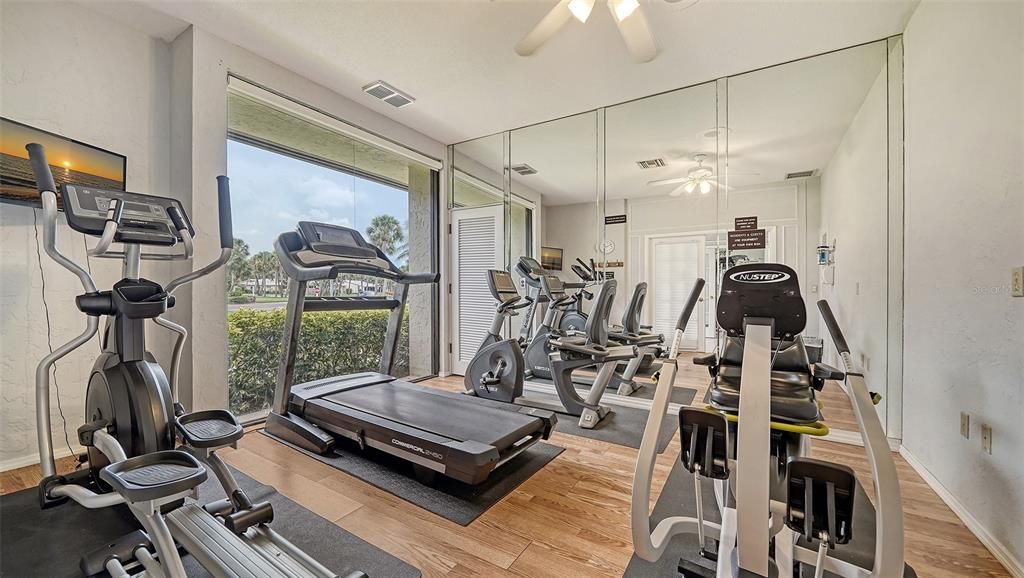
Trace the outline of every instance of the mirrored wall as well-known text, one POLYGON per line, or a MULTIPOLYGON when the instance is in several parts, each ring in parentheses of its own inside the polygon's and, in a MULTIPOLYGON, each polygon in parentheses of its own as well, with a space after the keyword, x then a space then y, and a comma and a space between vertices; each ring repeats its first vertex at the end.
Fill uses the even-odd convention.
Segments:
MULTIPOLYGON (((670 335, 694 280, 707 279, 702 300, 682 339, 685 356, 699 356, 722 347, 716 307, 723 274, 731 267, 751 263, 782 263, 796 272, 807 311, 804 337, 811 355, 833 365, 842 366, 818 313, 816 302, 825 298, 836 313, 871 389, 883 395, 879 409, 892 437, 900 437, 902 280, 902 43, 897 37, 705 83, 454 145, 451 151, 453 236, 452 274, 460 290, 452 304, 469 336, 477 316, 493 316, 493 306, 478 267, 514 269, 521 256, 533 257, 566 281, 578 282, 590 270, 619 284, 612 322, 617 324, 636 286, 644 282, 649 290, 642 318, 658 332, 670 335), (482 243, 478 234, 495 240, 482 243)), ((833 382, 821 393, 826 420, 839 437, 857 428, 849 404, 833 382)), ((680 373, 699 387, 708 376, 700 370, 680 373)), ((474 333, 466 343, 468 360, 479 341, 474 333)))

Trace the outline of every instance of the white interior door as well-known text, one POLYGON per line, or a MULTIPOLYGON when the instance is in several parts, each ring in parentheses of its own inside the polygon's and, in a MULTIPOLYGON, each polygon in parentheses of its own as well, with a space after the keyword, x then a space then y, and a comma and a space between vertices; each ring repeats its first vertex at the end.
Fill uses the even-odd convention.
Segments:
MULTIPOLYGON (((653 315, 652 320, 655 331, 664 335, 668 338, 674 334, 676 324, 696 279, 704 273, 704 262, 705 240, 703 236, 680 236, 649 238, 649 289, 653 315)), ((704 347, 704 327, 705 311, 700 302, 695 309, 683 335, 680 350, 699 351, 704 347)))
POLYGON ((504 269, 504 229, 502 204, 479 207, 455 209, 451 211, 452 230, 450 239, 452 272, 451 297, 452 309, 452 363, 453 373, 463 375, 489 329, 494 317, 496 304, 488 288, 486 276, 487 269, 504 269))

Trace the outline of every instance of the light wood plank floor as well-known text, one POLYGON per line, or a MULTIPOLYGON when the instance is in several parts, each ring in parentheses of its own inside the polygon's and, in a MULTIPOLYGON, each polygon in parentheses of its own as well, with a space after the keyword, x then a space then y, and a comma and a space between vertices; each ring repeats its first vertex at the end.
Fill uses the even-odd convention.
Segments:
MULTIPOLYGON (((629 526, 630 492, 636 453, 633 449, 557 433, 549 441, 567 450, 466 528, 455 524, 259 435, 246 435, 238 450, 223 452, 227 462, 349 531, 420 568, 425 576, 620 576, 632 554, 629 526)), ((906 558, 923 578, 947 578, 971 576, 1010 576, 902 458, 897 457, 906 515, 906 558)), ((813 454, 854 468, 870 492, 867 463, 861 448, 826 442, 814 442, 813 454)), ((0 474, 0 490, 5 493, 36 484, 39 469, 25 468, 0 474)), ((676 384, 697 389, 701 400, 707 380, 706 370, 682 362, 676 384)), ((657 461, 653 501, 658 494, 678 454, 678 441, 657 461)), ((446 389, 461 390, 461 378, 438 378, 428 384, 446 389)), ((72 468, 71 460, 62 460, 62 468, 72 468)))

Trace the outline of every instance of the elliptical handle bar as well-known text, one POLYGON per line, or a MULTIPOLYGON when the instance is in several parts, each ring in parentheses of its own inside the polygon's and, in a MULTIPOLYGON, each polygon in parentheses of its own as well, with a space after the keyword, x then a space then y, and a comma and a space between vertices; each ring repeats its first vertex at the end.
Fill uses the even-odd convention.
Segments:
POLYGON ((36 183, 38 191, 41 195, 48 191, 56 193, 57 189, 45 155, 45 150, 42 144, 31 143, 26 146, 36 183))
POLYGON ((56 246, 57 203, 56 188, 43 145, 32 143, 26 146, 36 182, 37 189, 40 193, 43 209, 44 224, 43 244, 45 252, 56 262, 77 276, 88 294, 97 292, 94 280, 88 271, 61 253, 56 246))
POLYGON ((218 191, 218 207, 219 221, 220 245, 222 249, 233 249, 233 233, 229 181, 227 176, 222 175, 217 177, 218 191))
MULTIPOLYGON (((668 408, 676 374, 678 349, 687 325, 705 284, 704 279, 698 277, 676 324, 674 337, 669 352, 669 356, 663 363, 661 376, 658 381, 639 449, 634 473, 631 497, 631 515, 630 524, 634 551, 642 559, 653 562, 660 558, 674 536, 688 531, 692 526, 692 520, 680 516, 668 517, 653 525, 649 514, 651 491, 658 442, 668 408)), ((720 525, 709 523, 712 528, 720 529, 720 525)), ((717 539, 721 536, 712 531, 711 536, 717 539)))
POLYGON ((833 339, 839 354, 850 353, 849 347, 834 315, 827 301, 823 299, 817 302, 818 307, 827 328, 833 339))

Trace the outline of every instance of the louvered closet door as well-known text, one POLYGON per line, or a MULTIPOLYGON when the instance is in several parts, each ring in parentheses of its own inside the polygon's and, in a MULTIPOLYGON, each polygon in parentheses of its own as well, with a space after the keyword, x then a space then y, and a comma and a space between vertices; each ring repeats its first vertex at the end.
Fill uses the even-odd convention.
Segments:
POLYGON ((452 254, 452 303, 453 307, 452 356, 453 373, 463 375, 489 329, 494 318, 496 304, 488 288, 486 273, 487 269, 504 269, 504 242, 503 207, 499 205, 489 206, 452 210, 452 232, 450 241, 452 254))
MULTIPOLYGON (((648 255, 650 276, 650 302, 653 306, 653 324, 656 331, 664 335, 670 341, 687 298, 696 280, 703 270, 704 240, 703 236, 674 236, 649 239, 648 255)), ((703 347, 701 336, 704 323, 704 314, 703 307, 699 305, 694 311, 683 335, 680 350, 696 351, 703 347)))

